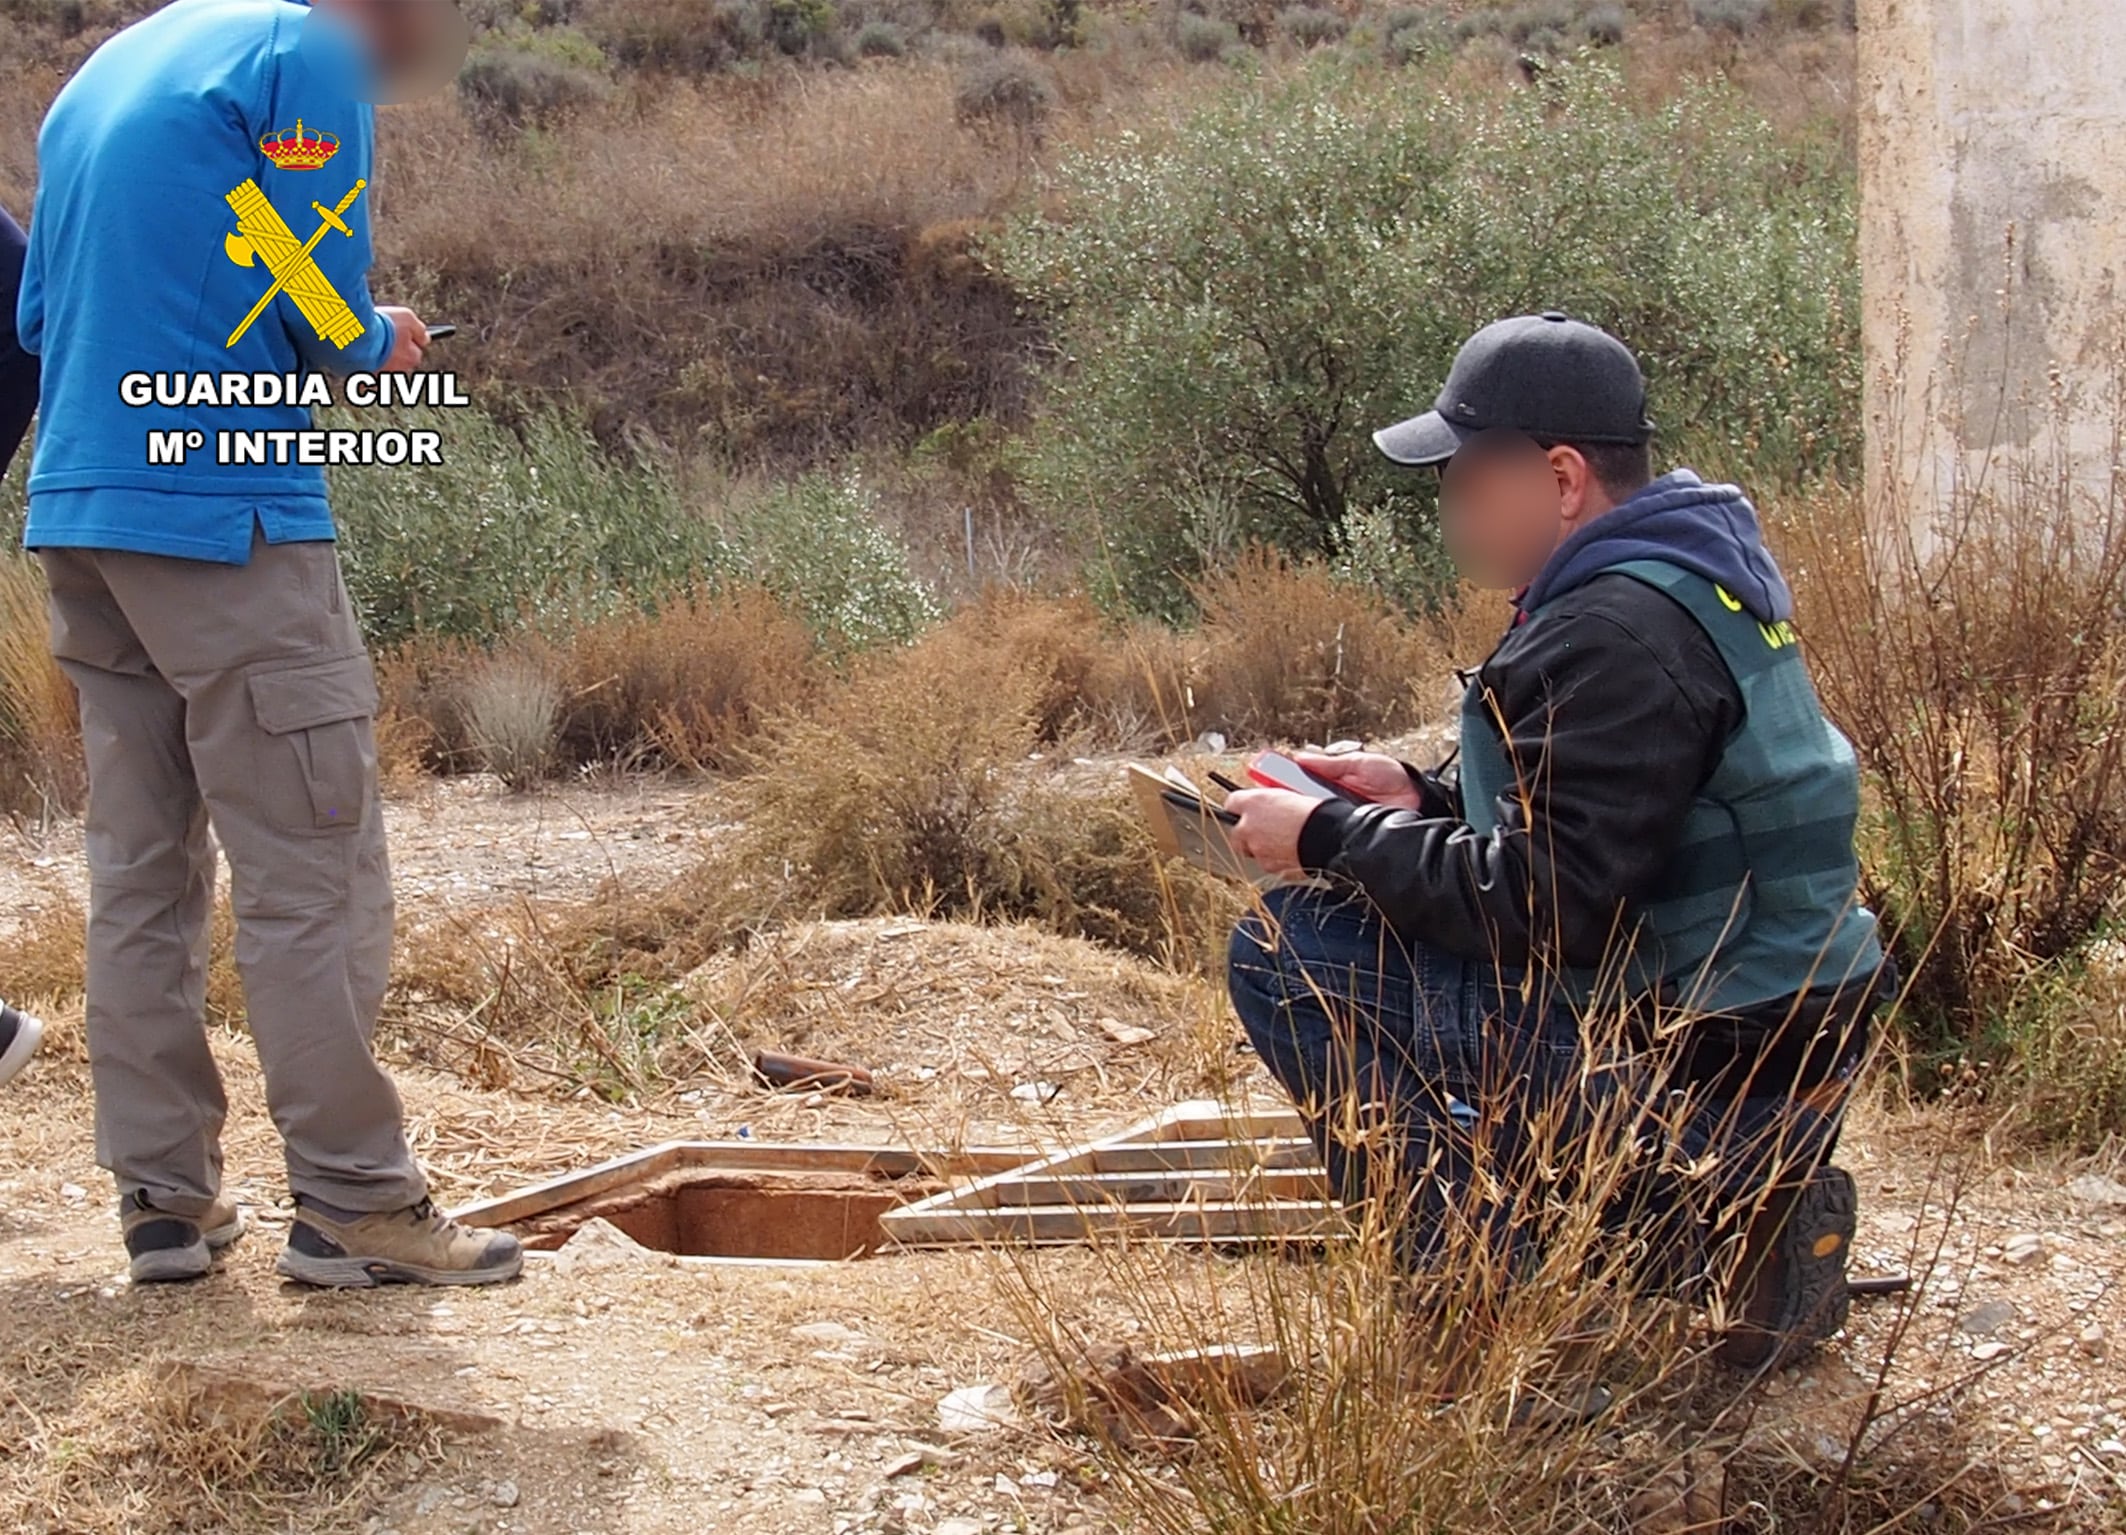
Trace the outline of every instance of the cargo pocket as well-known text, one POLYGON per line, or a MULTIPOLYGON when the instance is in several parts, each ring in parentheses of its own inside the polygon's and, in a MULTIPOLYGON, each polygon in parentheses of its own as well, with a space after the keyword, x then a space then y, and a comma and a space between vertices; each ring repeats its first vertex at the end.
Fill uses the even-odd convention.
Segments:
POLYGON ((367 656, 358 655, 316 664, 252 674, 247 682, 255 718, 262 735, 259 792, 265 814, 277 827, 294 832, 350 832, 360 827, 375 796, 377 765, 373 720, 379 702, 373 669, 367 656))

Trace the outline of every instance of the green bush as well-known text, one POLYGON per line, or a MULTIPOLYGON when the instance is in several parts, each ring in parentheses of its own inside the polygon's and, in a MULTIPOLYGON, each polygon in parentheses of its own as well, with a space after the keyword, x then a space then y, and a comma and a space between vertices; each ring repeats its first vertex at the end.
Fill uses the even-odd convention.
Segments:
POLYGON ((1390 63, 1400 66, 1412 65, 1428 59, 1451 55, 1460 45, 1461 40, 1450 20, 1440 12, 1425 10, 1404 10, 1390 13, 1384 20, 1381 33, 1386 55, 1390 63))
POLYGON ((880 19, 865 23, 856 33, 853 45, 855 54, 861 58, 899 58, 907 52, 909 44, 908 36, 904 28, 893 22, 880 19))
POLYGON ((1621 4, 1597 4, 1579 16, 1574 28, 1575 35, 1588 46, 1613 47, 1623 44, 1629 23, 1629 16, 1621 4))
POLYGON ((906 547, 882 524, 875 496, 858 476, 820 473, 775 487, 732 508, 726 523, 731 555, 737 576, 774 594, 797 612, 828 648, 844 652, 906 641, 941 615, 936 598, 912 572, 906 547))
MULTIPOLYGON (((1338 558, 1347 514, 1428 490, 1379 461, 1367 433, 1427 405, 1461 340, 1500 315, 1561 307, 1613 328, 1642 353, 1652 379, 1664 457, 1693 459, 1709 473, 1768 475, 1857 468, 1860 373, 1851 173, 1830 153, 1789 147, 1725 85, 1694 85, 1652 112, 1634 105, 1616 71, 1596 61, 1561 66, 1540 90, 1452 99, 1423 73, 1353 81, 1325 68, 1292 83, 1240 87, 1160 141, 1067 156, 1059 166, 1060 206, 1016 222, 991 247, 995 264, 1051 317, 1066 358, 1021 452, 1029 494, 1082 533, 1093 579, 1112 599, 1169 616, 1186 610, 1182 581, 1256 539, 1338 558)), ((1401 520, 1429 537, 1429 506, 1401 520)))
POLYGON ((1341 40, 1348 32, 1348 22, 1337 12, 1318 6, 1300 5, 1281 10, 1277 16, 1278 29, 1302 48, 1313 48, 1341 40))
POLYGON ((546 126, 606 96, 609 82, 601 75, 581 65, 538 52, 510 46, 476 48, 458 77, 458 90, 473 118, 486 123, 509 127, 546 126))
POLYGON ((559 417, 536 417, 518 434, 476 410, 407 414, 398 424, 443 432, 445 462, 441 468, 339 468, 329 474, 349 584, 371 640, 384 647, 419 633, 487 642, 529 620, 592 618, 631 601, 651 601, 719 569, 728 559, 712 529, 683 511, 668 479, 651 466, 606 452, 579 427, 559 417))
POLYGON ((1726 32, 1739 38, 1763 25, 1768 11, 1768 0, 1691 0, 1691 17, 1697 25, 1709 31, 1726 32))
POLYGON ((1051 73, 1037 58, 1019 50, 999 50, 982 55, 965 70, 955 89, 956 118, 969 127, 1010 130, 1026 136, 1039 136, 1054 105, 1055 89, 1051 73))
POLYGON ((1175 27, 1176 44, 1183 56, 1194 62, 1204 63, 1221 59, 1228 48, 1240 45, 1240 35, 1236 26, 1229 21, 1192 12, 1183 12, 1176 18, 1175 27))

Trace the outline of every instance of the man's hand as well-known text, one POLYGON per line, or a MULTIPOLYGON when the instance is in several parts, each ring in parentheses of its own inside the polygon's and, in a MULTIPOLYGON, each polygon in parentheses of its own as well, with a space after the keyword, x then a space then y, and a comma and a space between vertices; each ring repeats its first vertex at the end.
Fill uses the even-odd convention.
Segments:
POLYGON ((1308 772, 1367 801, 1405 810, 1422 811, 1422 796, 1406 767, 1395 758, 1377 753, 1353 752, 1349 753, 1298 753, 1293 759, 1308 772))
POLYGON ((378 311, 393 324, 395 332, 394 348, 381 371, 409 373, 420 369, 430 339, 426 327, 413 310, 404 307, 386 306, 378 311))
POLYGON ((1299 854, 1300 833, 1310 817, 1323 801, 1283 789, 1249 789, 1230 794, 1224 807, 1241 818, 1229 831, 1229 839, 1235 848, 1272 875, 1284 876, 1303 872, 1299 854))

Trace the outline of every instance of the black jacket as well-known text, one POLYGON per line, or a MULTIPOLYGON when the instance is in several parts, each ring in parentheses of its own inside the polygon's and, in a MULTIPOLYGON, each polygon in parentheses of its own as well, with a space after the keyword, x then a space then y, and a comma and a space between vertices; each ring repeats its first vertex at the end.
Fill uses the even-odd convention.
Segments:
POLYGON ((1497 831, 1483 835, 1464 822, 1457 784, 1438 775, 1416 774, 1427 802, 1422 813, 1328 801, 1309 818, 1301 838, 1301 858, 1308 871, 1350 880, 1365 889, 1399 936, 1460 955, 1521 965, 1535 955, 1573 967, 1599 964, 1617 928, 1620 908, 1651 889, 1677 846, 1691 803, 1743 718, 1741 696, 1717 648, 1695 619, 1671 598, 1629 575, 1596 576, 1545 607, 1541 622, 1514 628, 1482 667, 1480 677, 1506 723, 1515 778, 1529 792, 1500 800, 1497 831))
POLYGON ((0 476, 4 476, 36 408, 39 388, 39 363, 18 346, 15 318, 19 288, 26 256, 26 242, 23 232, 4 210, 0 208, 0 476))

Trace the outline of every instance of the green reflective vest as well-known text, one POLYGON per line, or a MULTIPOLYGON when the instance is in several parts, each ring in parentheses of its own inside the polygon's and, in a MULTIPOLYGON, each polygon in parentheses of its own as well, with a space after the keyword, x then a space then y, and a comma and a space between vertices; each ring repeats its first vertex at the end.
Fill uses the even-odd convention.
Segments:
MULTIPOLYGON (((1583 999, 1623 985, 1633 995, 1653 993, 1698 1013, 1727 1012, 1869 977, 1883 960, 1874 917, 1858 900, 1854 835, 1859 806, 1859 774, 1851 745, 1823 714, 1789 623, 1762 623, 1719 585, 1665 561, 1637 560, 1609 567, 1663 591, 1689 611, 1717 646, 1741 694, 1744 718, 1689 810, 1681 843, 1654 889, 1625 909, 1617 958, 1598 975, 1584 972, 1559 978, 1583 999)), ((1460 737, 1461 785, 1467 822, 1483 833, 1496 829, 1498 797, 1517 792, 1497 720, 1484 701, 1480 679, 1464 700, 1460 737)))

